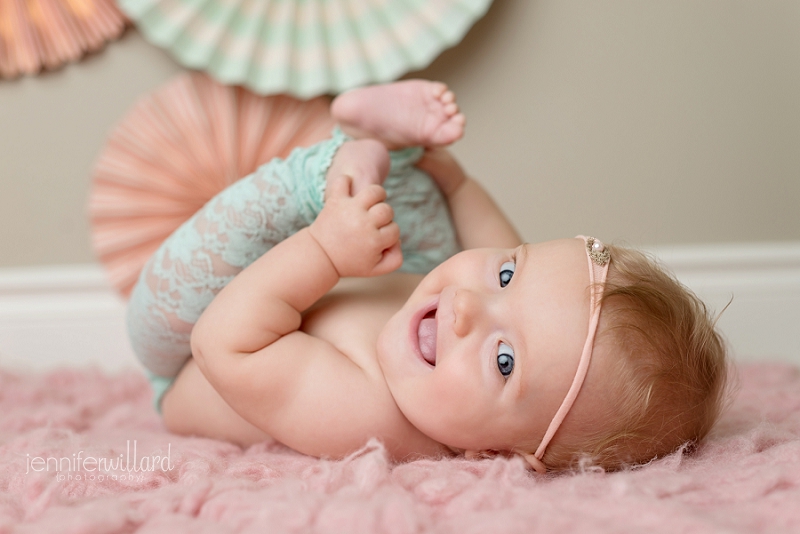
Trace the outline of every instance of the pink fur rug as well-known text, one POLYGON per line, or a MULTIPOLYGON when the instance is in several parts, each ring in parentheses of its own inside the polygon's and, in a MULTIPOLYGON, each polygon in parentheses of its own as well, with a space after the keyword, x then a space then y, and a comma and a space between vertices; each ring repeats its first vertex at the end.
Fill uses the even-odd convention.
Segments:
POLYGON ((423 461, 390 466, 381 445, 374 442, 344 461, 323 461, 299 455, 276 443, 265 443, 243 450, 227 443, 167 434, 150 405, 150 392, 143 378, 134 372, 111 377, 96 371, 63 370, 41 375, 18 375, 0 371, 0 532, 108 533, 209 532, 324 532, 371 533, 456 532, 460 534, 498 532, 800 532, 800 371, 782 364, 760 364, 740 367, 738 395, 711 438, 692 455, 676 454, 629 471, 610 474, 590 471, 560 476, 540 476, 527 472, 519 459, 423 461))

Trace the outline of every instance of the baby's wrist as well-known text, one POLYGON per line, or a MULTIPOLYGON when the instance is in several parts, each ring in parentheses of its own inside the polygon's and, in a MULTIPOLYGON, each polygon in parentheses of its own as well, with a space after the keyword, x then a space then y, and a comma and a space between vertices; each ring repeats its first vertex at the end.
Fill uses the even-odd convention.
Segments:
POLYGON ((443 189, 443 192, 448 199, 453 198, 465 185, 469 180, 469 179, 466 175, 462 175, 458 180, 455 180, 448 184, 450 186, 446 189, 443 189))
POLYGON ((424 157, 417 163, 417 167, 426 172, 431 176, 438 187, 447 198, 454 194, 468 179, 466 174, 458 163, 446 149, 433 149, 426 152, 424 157))
POLYGON ((324 233, 320 232, 319 224, 315 221, 306 229, 310 240, 318 251, 320 257, 324 257, 331 270, 334 272, 337 278, 341 278, 342 276, 326 246, 326 241, 324 233))

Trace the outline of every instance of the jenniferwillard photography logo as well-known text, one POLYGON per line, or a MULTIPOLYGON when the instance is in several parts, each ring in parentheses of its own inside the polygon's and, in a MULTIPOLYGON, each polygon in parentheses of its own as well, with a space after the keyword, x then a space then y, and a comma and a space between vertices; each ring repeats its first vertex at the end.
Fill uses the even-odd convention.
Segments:
POLYGON ((105 457, 85 456, 83 450, 68 456, 56 457, 52 456, 44 457, 26 455, 26 474, 33 472, 52 472, 56 474, 56 480, 60 481, 83 480, 118 480, 143 481, 143 472, 170 471, 175 468, 171 460, 171 444, 168 444, 166 455, 156 454, 145 456, 138 456, 137 441, 126 440, 126 453, 113 457, 105 457))

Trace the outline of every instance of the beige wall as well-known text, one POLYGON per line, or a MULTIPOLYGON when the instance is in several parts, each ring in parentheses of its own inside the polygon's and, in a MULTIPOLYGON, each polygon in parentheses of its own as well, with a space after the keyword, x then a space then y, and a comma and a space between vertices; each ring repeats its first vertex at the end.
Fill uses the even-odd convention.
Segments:
MULTIPOLYGON (((455 148, 467 168, 485 183, 530 241, 587 233, 640 245, 687 243, 800 240, 800 1, 563 1, 498 0, 459 46, 443 54, 423 75, 447 81, 457 92, 468 119, 468 134, 455 148)), ((0 83, 0 266, 92 262, 85 211, 91 166, 110 128, 140 96, 182 69, 132 31, 98 55, 49 75, 0 83)))

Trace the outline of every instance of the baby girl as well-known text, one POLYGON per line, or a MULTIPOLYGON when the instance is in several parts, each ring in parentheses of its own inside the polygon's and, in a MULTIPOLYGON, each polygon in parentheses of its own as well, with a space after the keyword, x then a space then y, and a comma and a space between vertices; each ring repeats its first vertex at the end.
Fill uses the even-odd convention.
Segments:
POLYGON ((704 438, 718 414, 726 377, 725 348, 703 303, 641 253, 582 237, 535 244, 524 244, 504 215, 477 182, 469 178, 444 148, 463 136, 464 122, 452 93, 441 83, 414 80, 350 91, 334 100, 331 111, 339 126, 331 139, 271 162, 218 195, 169 238, 144 269, 129 306, 129 327, 134 348, 151 374, 166 425, 174 432, 220 438, 247 445, 272 437, 297 451, 320 457, 344 457, 377 436, 394 460, 449 456, 521 455, 536 471, 568 469, 586 461, 610 469, 643 462, 704 438))

